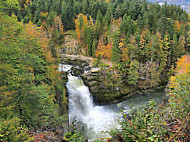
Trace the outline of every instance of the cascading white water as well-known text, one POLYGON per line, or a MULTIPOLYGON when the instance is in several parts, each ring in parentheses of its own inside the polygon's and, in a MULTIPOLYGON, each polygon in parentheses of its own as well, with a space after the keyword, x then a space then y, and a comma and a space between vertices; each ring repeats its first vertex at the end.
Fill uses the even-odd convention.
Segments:
MULTIPOLYGON (((90 140, 92 140, 100 138, 107 138, 111 136, 109 134, 101 133, 103 131, 108 131, 112 129, 113 128, 120 128, 120 126, 118 123, 118 119, 121 120, 121 114, 117 112, 117 109, 120 108, 124 109, 124 112, 128 113, 133 109, 138 108, 145 104, 147 104, 149 99, 155 99, 162 100, 162 97, 164 97, 165 92, 150 94, 152 95, 142 96, 134 96, 134 97, 130 99, 117 104, 113 106, 97 106, 93 105, 93 99, 89 91, 88 87, 84 85, 82 79, 79 77, 68 75, 68 81, 66 85, 69 95, 69 118, 71 123, 73 120, 77 120, 77 122, 82 123, 86 128, 86 134, 90 140)), ((67 72, 72 69, 72 65, 66 65, 60 64, 58 70, 61 71, 67 72)))
POLYGON ((69 71, 72 67, 72 65, 67 65, 59 64, 59 66, 58 71, 63 72, 65 72, 69 71))
POLYGON ((107 131, 113 128, 118 128, 119 126, 117 119, 118 115, 117 113, 112 110, 108 109, 107 109, 103 106, 94 106, 92 97, 87 86, 84 85, 82 79, 78 77, 70 75, 68 75, 68 81, 66 85, 69 95, 69 117, 70 121, 76 120, 77 122, 81 122, 87 127, 86 130, 87 135, 91 140, 94 139, 106 137, 111 137, 107 134, 101 132, 106 131, 107 131))

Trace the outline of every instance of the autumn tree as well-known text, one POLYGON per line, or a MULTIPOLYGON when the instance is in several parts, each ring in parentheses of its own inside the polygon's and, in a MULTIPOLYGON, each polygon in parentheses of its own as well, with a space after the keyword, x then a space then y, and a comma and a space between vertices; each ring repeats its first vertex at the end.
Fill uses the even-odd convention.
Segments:
POLYGON ((2 4, 3 11, 4 10, 8 13, 9 17, 12 13, 18 11, 16 10, 20 10, 19 0, 3 0, 1 4, 2 4))
POLYGON ((77 36, 79 40, 79 41, 82 45, 83 40, 84 36, 83 38, 84 34, 84 27, 87 23, 88 19, 87 21, 87 16, 82 14, 79 14, 77 17, 76 21, 75 19, 76 30, 77 36))
MULTIPOLYGON (((48 40, 46 34, 40 27, 37 27, 30 22, 28 24, 24 25, 16 21, 13 17, 9 17, 5 15, 0 15, 0 19, 2 27, 1 34, 5 36, 0 36, 0 63, 1 61, 0 70, 0 85, 1 83, 0 92, 1 92, 0 99, 0 119, 4 121, 0 121, 0 129, 1 141, 26 141, 28 138, 28 133, 27 135, 28 128, 37 130, 40 128, 52 128, 52 129, 60 127, 59 122, 60 118, 58 117, 64 114, 58 113, 59 105, 58 101, 60 98, 65 99, 64 94, 59 94, 55 88, 55 84, 62 84, 61 81, 60 74, 57 70, 56 71, 57 67, 54 63, 55 59, 52 57, 51 52, 48 47, 48 40), (60 96, 58 98, 56 101, 56 96, 60 96)), ((61 101, 65 103, 62 107, 67 104, 63 101, 61 101)))
POLYGON ((88 16, 81 14, 80 13, 77 17, 77 19, 75 21, 76 27, 76 31, 78 39, 79 39, 79 43, 84 47, 85 53, 87 55, 92 56, 92 46, 94 35, 94 27, 93 22, 91 16, 86 17, 88 16))
POLYGON ((112 43, 112 39, 106 46, 101 40, 100 38, 96 52, 96 56, 97 58, 100 54, 100 56, 109 60, 111 59, 112 47, 113 47, 112 43))
POLYGON ((169 46, 170 42, 169 41, 167 33, 164 37, 164 39, 160 39, 160 70, 162 71, 166 68, 167 62, 168 53, 170 53, 168 51, 170 47, 169 46))

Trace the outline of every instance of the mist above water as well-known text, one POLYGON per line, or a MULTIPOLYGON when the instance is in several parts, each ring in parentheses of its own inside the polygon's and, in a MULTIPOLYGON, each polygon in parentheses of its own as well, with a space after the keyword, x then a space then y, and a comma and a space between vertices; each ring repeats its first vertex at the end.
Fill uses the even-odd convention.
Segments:
POLYGON ((157 103, 161 103, 161 102, 165 96, 165 95, 164 91, 159 92, 150 94, 151 95, 136 95, 132 97, 129 99, 117 104, 111 104, 106 106, 102 106, 94 105, 92 96, 90 92, 88 87, 84 85, 83 81, 80 77, 74 76, 73 77, 72 65, 68 65, 60 64, 59 67, 58 71, 68 72, 68 81, 66 84, 67 89, 69 96, 69 119, 70 123, 74 122, 76 120, 77 124, 86 135, 88 137, 89 141, 92 141, 99 138, 110 138, 111 136, 107 133, 106 132, 110 131, 112 129, 116 129, 120 128, 119 122, 122 118, 120 109, 123 109, 125 113, 130 113, 130 111, 136 109, 141 108, 141 106, 148 104, 148 101, 152 99, 156 100, 157 103))
POLYGON ((69 116, 70 122, 74 121, 75 120, 78 122, 82 123, 86 128, 85 128, 87 136, 90 139, 94 139, 106 137, 110 137, 108 133, 103 132, 108 131, 115 128, 119 128, 120 127, 118 123, 119 116, 118 113, 110 109, 103 106, 96 106, 93 104, 93 100, 88 87, 84 85, 82 79, 79 77, 68 75, 68 81, 66 85, 69 95, 69 116))

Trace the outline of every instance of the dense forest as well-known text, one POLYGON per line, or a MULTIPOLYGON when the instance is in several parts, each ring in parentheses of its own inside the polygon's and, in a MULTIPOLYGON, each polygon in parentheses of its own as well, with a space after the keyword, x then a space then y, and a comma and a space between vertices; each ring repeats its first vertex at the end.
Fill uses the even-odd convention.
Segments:
MULTIPOLYGON (((74 53, 94 58, 93 67, 102 67, 101 73, 106 75, 104 85, 109 83, 112 88, 117 88, 130 91, 130 89, 143 90, 150 88, 158 88, 163 85, 166 90, 168 98, 168 103, 158 105, 153 101, 142 111, 134 111, 131 116, 123 114, 122 131, 115 131, 111 133, 112 137, 111 141, 188 141, 190 138, 190 92, 190 19, 190 15, 179 6, 166 4, 162 5, 149 3, 144 0, 2 0, 0 7, 0 113, 0 141, 31 141, 35 139, 37 132, 41 132, 48 131, 54 141, 63 141, 65 132, 62 132, 65 127, 63 123, 67 118, 67 105, 68 105, 65 86, 66 78, 63 78, 63 74, 57 71, 58 65, 60 61, 60 53, 68 53, 64 46, 66 40, 76 41, 76 47, 73 47, 74 53), (111 62, 112 66, 102 63, 101 59, 111 62)), ((72 126, 66 141, 85 141, 86 138, 72 126)), ((45 137, 43 133, 41 137, 45 137)))

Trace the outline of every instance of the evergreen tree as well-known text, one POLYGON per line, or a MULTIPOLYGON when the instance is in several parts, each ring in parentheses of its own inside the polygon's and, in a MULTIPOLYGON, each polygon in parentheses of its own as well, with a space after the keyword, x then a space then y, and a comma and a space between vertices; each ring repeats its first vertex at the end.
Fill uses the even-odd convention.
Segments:
POLYGON ((92 57, 95 57, 96 45, 96 41, 94 37, 92 45, 92 57))
POLYGON ((113 45, 111 55, 111 61, 115 63, 119 63, 121 60, 121 51, 119 47, 119 38, 120 34, 119 31, 115 31, 113 34, 113 45))
POLYGON ((159 56, 160 60, 160 68, 159 69, 161 72, 165 70, 164 69, 166 68, 168 62, 167 61, 167 60, 169 53, 168 51, 170 47, 169 46, 170 42, 169 44, 169 39, 167 33, 165 36, 164 34, 164 39, 161 39, 160 42, 160 58, 159 56))
POLYGON ((190 31, 188 31, 186 41, 186 49, 189 53, 190 51, 190 31))
POLYGON ((138 70, 139 66, 140 65, 138 61, 134 60, 132 60, 130 64, 130 68, 128 70, 128 78, 127 76, 128 83, 129 85, 136 86, 138 82, 139 76, 140 78, 138 70))
POLYGON ((157 23, 157 27, 159 32, 163 35, 167 32, 172 36, 173 34, 173 25, 172 20, 167 18, 168 17, 163 17, 159 19, 157 23))
POLYGON ((103 17, 103 16, 100 10, 99 10, 96 17, 96 22, 98 22, 102 23, 103 17))
POLYGON ((146 11, 143 16, 143 20, 145 28, 149 29, 149 23, 148 12, 146 11))
POLYGON ((88 6, 88 1, 87 0, 83 0, 82 3, 82 12, 85 16, 86 15, 89 13, 88 10, 89 4, 88 6))
POLYGON ((113 7, 110 2, 107 12, 106 13, 106 14, 103 19, 103 22, 102 22, 104 26, 108 26, 110 24, 113 17, 113 7))

